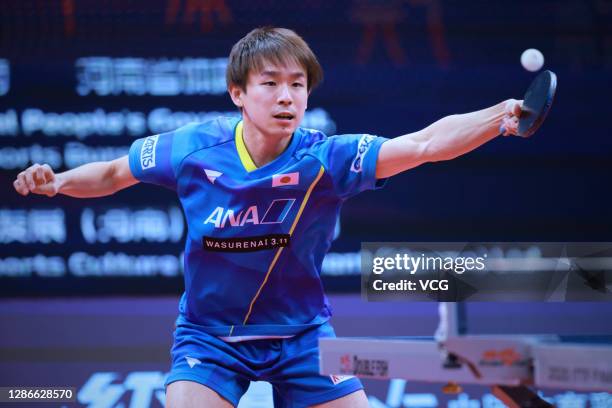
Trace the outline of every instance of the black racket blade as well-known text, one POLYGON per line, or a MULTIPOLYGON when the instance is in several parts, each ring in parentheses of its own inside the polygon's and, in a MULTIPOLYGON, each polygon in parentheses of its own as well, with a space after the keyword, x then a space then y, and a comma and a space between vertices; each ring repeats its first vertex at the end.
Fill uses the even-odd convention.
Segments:
POLYGON ((546 70, 540 74, 533 80, 525 94, 523 101, 522 113, 519 118, 518 129, 518 135, 524 137, 529 137, 538 130, 544 121, 552 105, 555 95, 557 83, 557 77, 552 71, 546 70))

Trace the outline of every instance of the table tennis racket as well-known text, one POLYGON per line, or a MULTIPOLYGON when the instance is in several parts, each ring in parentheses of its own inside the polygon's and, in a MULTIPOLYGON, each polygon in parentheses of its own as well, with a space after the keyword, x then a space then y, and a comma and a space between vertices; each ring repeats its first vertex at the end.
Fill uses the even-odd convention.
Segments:
MULTIPOLYGON (((532 81, 525 94, 523 100, 522 111, 519 117, 518 128, 518 135, 525 138, 529 137, 537 131, 544 121, 552 105, 555 95, 557 83, 557 77, 552 71, 546 70, 540 74, 532 81)), ((505 129, 501 128, 501 133, 505 134, 505 129)))

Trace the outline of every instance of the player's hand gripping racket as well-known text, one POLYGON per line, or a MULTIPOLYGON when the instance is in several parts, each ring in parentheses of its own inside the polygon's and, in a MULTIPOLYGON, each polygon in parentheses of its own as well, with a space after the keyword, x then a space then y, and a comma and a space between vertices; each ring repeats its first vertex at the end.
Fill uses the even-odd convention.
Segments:
MULTIPOLYGON (((557 80, 556 76, 552 71, 546 70, 537 76, 531 83, 525 94, 523 101, 522 110, 518 122, 518 129, 517 134, 522 137, 529 137, 538 130, 544 121, 552 105, 556 90, 557 80)), ((503 126, 500 130, 502 134, 506 134, 506 130, 503 126)))

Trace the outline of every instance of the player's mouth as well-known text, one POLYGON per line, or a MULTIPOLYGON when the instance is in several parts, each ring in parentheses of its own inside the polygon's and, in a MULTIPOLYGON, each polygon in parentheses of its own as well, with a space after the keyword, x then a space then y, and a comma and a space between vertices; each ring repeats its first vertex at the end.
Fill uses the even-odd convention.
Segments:
POLYGON ((289 121, 293 120, 294 117, 295 116, 290 113, 286 112, 281 112, 283 113, 279 113, 273 116, 274 118, 285 121, 289 121))

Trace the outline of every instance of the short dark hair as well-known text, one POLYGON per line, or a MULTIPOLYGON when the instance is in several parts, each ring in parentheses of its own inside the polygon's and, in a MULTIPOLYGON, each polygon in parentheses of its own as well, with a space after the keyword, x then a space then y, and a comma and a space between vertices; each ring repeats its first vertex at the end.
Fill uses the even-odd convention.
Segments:
POLYGON ((307 88, 309 92, 323 80, 323 71, 316 57, 308 45, 300 36, 290 29, 273 27, 261 27, 253 30, 241 39, 232 47, 226 72, 226 81, 229 90, 230 85, 235 85, 246 91, 247 78, 251 70, 261 71, 266 61, 276 64, 285 65, 289 62, 296 62, 305 69, 307 76, 307 88))

